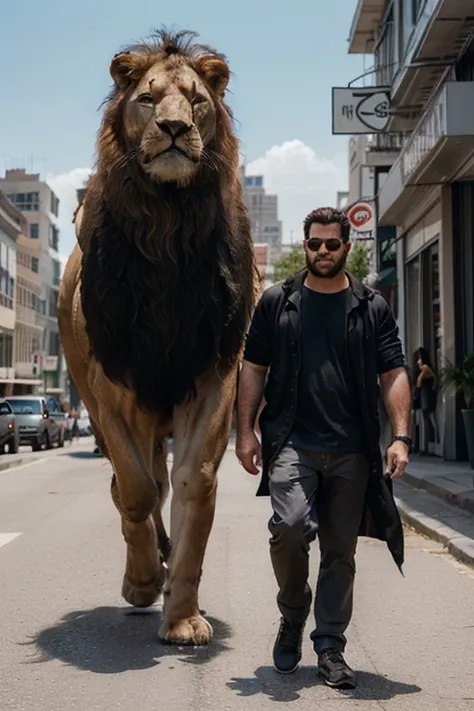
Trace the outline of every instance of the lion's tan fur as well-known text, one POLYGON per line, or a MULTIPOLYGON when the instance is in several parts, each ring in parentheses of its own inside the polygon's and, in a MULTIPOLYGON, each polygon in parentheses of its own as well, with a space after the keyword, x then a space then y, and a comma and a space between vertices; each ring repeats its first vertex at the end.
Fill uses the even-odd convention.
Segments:
MULTIPOLYGON (((210 368, 196 378, 196 399, 161 409, 139 409, 133 386, 111 380, 104 374, 104 365, 95 356, 94 345, 88 335, 91 326, 84 315, 83 301, 86 296, 91 304, 91 280, 87 284, 87 294, 81 292, 82 277, 97 225, 96 215, 105 196, 114 216, 121 219, 119 204, 128 200, 136 231, 130 238, 138 240, 141 234, 137 220, 142 219, 147 231, 147 246, 137 244, 137 249, 154 249, 153 241, 160 236, 149 228, 160 221, 159 214, 142 217, 137 200, 145 199, 148 211, 152 210, 154 183, 145 181, 136 155, 124 169, 123 161, 105 161, 99 145, 110 145, 128 140, 119 136, 118 119, 127 114, 122 108, 130 98, 131 89, 140 82, 144 72, 165 61, 166 35, 157 51, 133 52, 113 61, 111 70, 115 80, 115 113, 107 113, 99 137, 98 170, 91 180, 84 203, 74 216, 78 242, 67 264, 60 290, 59 307, 59 326, 68 367, 88 411, 98 443, 113 466, 111 496, 121 516, 123 536, 128 547, 122 593, 129 603, 139 606, 152 605, 165 585, 164 612, 159 638, 172 643, 204 644, 210 640, 212 629, 199 612, 198 589, 207 541, 213 523, 218 468, 228 443, 235 396, 239 354, 224 365, 210 368), (170 537, 166 534, 161 514, 170 488, 170 478, 173 489, 170 537), (171 478, 167 470, 166 438, 172 433, 174 441, 171 478), (147 189, 151 196, 142 196, 147 189)), ((238 168, 237 142, 230 128, 223 129, 219 116, 223 116, 221 103, 228 73, 222 59, 188 56, 183 51, 185 66, 206 67, 200 77, 215 108, 211 112, 217 125, 201 132, 214 130, 214 153, 221 149, 219 181, 216 185, 222 196, 240 249, 247 256, 250 230, 243 204, 238 168)), ((254 294, 245 296, 250 307, 259 290, 253 263, 244 261, 240 266, 241 277, 229 276, 242 282, 233 285, 235 293, 245 293, 246 284, 253 284, 254 294)), ((138 124, 125 116, 123 124, 126 136, 136 133, 138 124)), ((167 239, 173 239, 173 224, 166 224, 167 239)), ((168 177, 174 164, 162 168, 168 177)), ((157 251, 154 256, 158 270, 161 257, 157 251)), ((192 185, 193 175, 189 174, 184 182, 192 185)), ((163 139, 160 133, 153 146, 163 139)))

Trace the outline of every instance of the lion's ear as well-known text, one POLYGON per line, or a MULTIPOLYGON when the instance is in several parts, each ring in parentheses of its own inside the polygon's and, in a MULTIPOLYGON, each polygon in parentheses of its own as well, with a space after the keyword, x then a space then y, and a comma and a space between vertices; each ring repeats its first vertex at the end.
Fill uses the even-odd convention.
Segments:
POLYGON ((204 78, 209 85, 219 96, 223 96, 227 87, 230 77, 230 73, 229 68, 225 60, 215 55, 205 55, 197 58, 197 70, 204 78))
POLYGON ((138 80, 148 66, 148 58, 137 53, 127 52, 116 55, 113 59, 110 65, 110 73, 116 85, 120 89, 126 89, 132 81, 138 80))

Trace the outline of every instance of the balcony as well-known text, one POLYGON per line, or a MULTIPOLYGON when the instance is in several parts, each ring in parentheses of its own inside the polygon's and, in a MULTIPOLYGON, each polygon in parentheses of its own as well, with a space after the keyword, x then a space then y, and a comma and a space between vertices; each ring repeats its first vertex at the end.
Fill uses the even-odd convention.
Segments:
POLYGON ((409 207, 409 201, 415 199, 414 194, 436 185, 442 185, 452 182, 472 160, 474 155, 474 124, 472 120, 474 113, 474 81, 472 82, 449 82, 445 83, 406 143, 399 157, 389 173, 379 194, 379 221, 381 225, 399 224, 409 207))
MULTIPOLYGON (((399 109, 413 109, 412 124, 418 118, 448 69, 456 60, 474 28, 474 19, 473 0, 425 0, 421 13, 407 41, 402 63, 398 67, 393 79, 392 88, 392 98, 393 106, 399 109)), ((389 126, 389 130, 400 130, 402 120, 400 116, 394 116, 389 126)))
POLYGON ((37 328, 38 330, 42 330, 37 324, 37 315, 35 310, 19 304, 17 302, 15 312, 16 310, 16 319, 17 323, 23 324, 37 328))
POLYGON ((366 164, 371 167, 392 166, 396 160, 404 144, 406 138, 403 133, 381 133, 374 136, 372 140, 367 143, 366 164))
POLYGON ((378 27, 381 21, 385 4, 385 0, 359 0, 353 19, 352 25, 350 31, 348 52, 351 54, 371 54, 373 51, 378 27))
POLYGON ((19 234, 17 241, 17 248, 22 249, 32 256, 40 256, 42 252, 42 248, 40 240, 28 237, 23 234, 19 234))

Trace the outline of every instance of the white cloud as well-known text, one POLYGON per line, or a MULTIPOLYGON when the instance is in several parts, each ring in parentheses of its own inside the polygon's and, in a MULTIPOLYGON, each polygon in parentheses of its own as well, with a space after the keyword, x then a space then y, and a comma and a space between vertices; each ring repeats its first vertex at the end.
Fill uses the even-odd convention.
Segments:
MULTIPOLYGON (((347 182, 347 157, 342 154, 331 159, 317 156, 313 149, 299 140, 291 140, 269 149, 264 156, 253 161, 246 166, 247 174, 263 174, 267 191, 278 196, 279 217, 283 222, 283 234, 285 243, 290 241, 291 232, 293 241, 302 239, 302 221, 311 210, 319 206, 334 205, 337 191, 345 189, 347 182)), ((76 240, 72 220, 73 213, 77 205, 76 189, 82 186, 91 173, 90 168, 77 168, 68 172, 47 177, 47 181, 60 200, 59 225, 61 231, 60 248, 63 260, 67 259, 74 246, 76 240)))
POLYGON ((276 145, 269 149, 264 156, 249 163, 246 167, 247 174, 263 175, 266 192, 278 195, 279 218, 283 223, 283 241, 289 243, 292 232, 292 241, 302 240, 302 223, 306 215, 312 210, 319 206, 335 205, 337 190, 345 190, 348 180, 347 156, 340 154, 331 159, 317 156, 314 150, 299 140, 291 140, 280 145, 276 145))
POLYGON ((46 181, 59 199, 60 200, 59 213, 60 244, 59 246, 62 263, 66 261, 73 249, 76 241, 74 226, 72 222, 73 213, 77 206, 77 197, 76 190, 82 187, 92 171, 88 168, 77 168, 68 172, 60 174, 47 176, 46 181))

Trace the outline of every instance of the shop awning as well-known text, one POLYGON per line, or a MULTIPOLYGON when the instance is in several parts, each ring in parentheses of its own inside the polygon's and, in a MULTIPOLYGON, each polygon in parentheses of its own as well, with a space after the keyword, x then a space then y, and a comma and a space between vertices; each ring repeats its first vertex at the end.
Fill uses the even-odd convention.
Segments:
POLYGON ((397 270, 395 266, 385 268, 381 271, 378 278, 376 282, 376 288, 388 288, 396 286, 397 282, 397 270))

